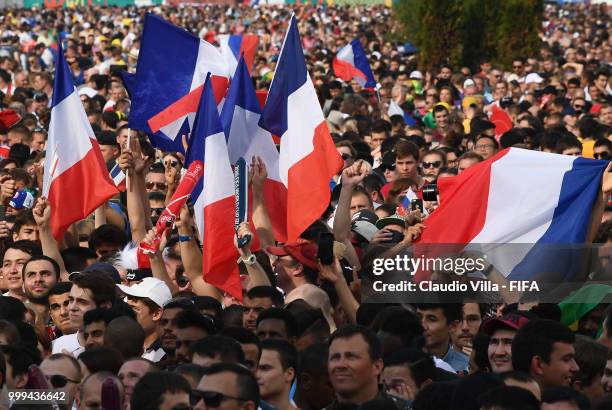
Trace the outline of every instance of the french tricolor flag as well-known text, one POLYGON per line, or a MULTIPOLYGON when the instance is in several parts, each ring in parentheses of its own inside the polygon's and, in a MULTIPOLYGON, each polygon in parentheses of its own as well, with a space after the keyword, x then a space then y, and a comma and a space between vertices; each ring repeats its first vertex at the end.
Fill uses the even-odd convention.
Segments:
POLYGON ((119 192, 112 180, 103 159, 99 146, 73 82, 71 72, 65 60, 61 46, 58 51, 53 92, 50 124, 44 165, 43 196, 47 197, 51 205, 51 224, 53 235, 59 242, 69 225, 86 217, 107 200, 119 192))
MULTIPOLYGON (((426 220, 427 227, 423 232, 418 244, 466 244, 468 249, 482 250, 496 259, 490 261, 500 273, 512 280, 533 279, 542 269, 543 263, 566 256, 569 252, 557 252, 551 259, 551 245, 583 244, 586 239, 594 204, 601 192, 602 173, 609 162, 514 148, 508 148, 488 160, 469 168, 456 177, 439 178, 438 185, 441 206, 426 220), (502 248, 498 244, 524 244, 520 246, 502 248), (495 253, 495 245, 504 252, 495 253)), ((558 267, 558 261, 553 261, 558 267)))
POLYGON ((264 197, 266 206, 271 219, 275 240, 282 242, 286 241, 287 190, 281 179, 279 171, 279 154, 270 133, 258 125, 261 115, 261 108, 250 76, 247 69, 245 59, 241 58, 234 76, 221 113, 221 120, 227 140, 230 161, 233 165, 241 157, 249 161, 255 156, 262 158, 268 173, 268 177, 264 187, 264 197))
POLYGON ((287 233, 288 241, 296 241, 308 226, 321 217, 328 205, 330 197, 329 180, 342 169, 343 162, 335 147, 321 109, 314 86, 307 71, 295 16, 292 15, 260 122, 260 126, 274 134, 281 137, 279 167, 280 179, 287 188, 288 193, 287 206, 287 233))
POLYGON ((235 208, 234 177, 230 163, 225 135, 219 117, 212 89, 212 81, 209 77, 206 81, 194 123, 189 145, 186 155, 186 166, 189 167, 193 161, 201 161, 204 169, 203 176, 192 191, 195 218, 203 248, 203 274, 206 282, 242 300, 242 288, 237 265, 238 253, 234 245, 234 212, 235 208))
POLYGON ((218 36, 219 48, 230 73, 234 73, 237 68, 240 57, 243 54, 249 73, 252 69, 259 41, 259 37, 254 34, 247 34, 233 35, 226 34, 218 36))
POLYGON ((376 88, 376 83, 366 55, 359 39, 355 39, 338 51, 337 55, 333 60, 332 65, 335 75, 344 81, 349 82, 354 79, 358 83, 365 88, 376 88))
POLYGON ((178 27, 152 14, 147 14, 144 24, 142 42, 135 76, 125 76, 132 100, 129 122, 132 128, 144 131, 151 135, 152 142, 159 148, 171 151, 183 151, 181 136, 188 133, 191 128, 200 99, 204 82, 208 73, 211 75, 216 104, 220 103, 226 93, 230 75, 228 68, 220 52, 211 44, 178 27))

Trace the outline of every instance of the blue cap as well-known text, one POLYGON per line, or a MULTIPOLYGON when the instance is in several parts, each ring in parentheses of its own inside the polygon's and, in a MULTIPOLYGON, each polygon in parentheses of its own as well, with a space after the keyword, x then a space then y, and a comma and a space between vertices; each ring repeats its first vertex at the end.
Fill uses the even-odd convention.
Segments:
POLYGON ((33 195, 29 192, 25 190, 21 190, 16 192, 12 199, 10 200, 9 205, 13 208, 18 210, 26 208, 29 209, 33 208, 34 202, 35 200, 33 195))

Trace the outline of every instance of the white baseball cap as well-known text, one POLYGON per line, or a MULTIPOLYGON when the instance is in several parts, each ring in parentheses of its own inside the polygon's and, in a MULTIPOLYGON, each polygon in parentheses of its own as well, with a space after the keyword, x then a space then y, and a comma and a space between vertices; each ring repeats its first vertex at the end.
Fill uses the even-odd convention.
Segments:
POLYGON ((132 286, 118 285, 119 289, 127 295, 140 298, 148 298, 162 308, 172 297, 171 292, 167 285, 162 281, 156 278, 151 277, 147 277, 137 284, 132 286))
POLYGON ((525 84, 535 83, 539 84, 543 82, 545 80, 537 73, 529 73, 525 78, 525 84))
POLYGON ((423 75, 420 71, 416 70, 414 71, 412 71, 409 76, 409 79, 414 79, 421 80, 423 79, 423 75))

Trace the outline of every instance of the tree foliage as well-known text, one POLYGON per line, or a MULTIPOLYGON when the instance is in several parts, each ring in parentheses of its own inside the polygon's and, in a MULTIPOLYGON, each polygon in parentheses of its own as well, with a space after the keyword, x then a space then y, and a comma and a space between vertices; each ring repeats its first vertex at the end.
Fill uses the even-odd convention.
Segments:
POLYGON ((534 56, 539 51, 540 43, 538 35, 542 20, 543 4, 541 0, 408 0, 397 0, 394 5, 395 14, 402 30, 403 39, 411 41, 420 49, 419 60, 422 66, 426 68, 436 67, 443 63, 466 66, 476 69, 481 59, 486 57, 505 66, 509 65, 514 57, 534 56))

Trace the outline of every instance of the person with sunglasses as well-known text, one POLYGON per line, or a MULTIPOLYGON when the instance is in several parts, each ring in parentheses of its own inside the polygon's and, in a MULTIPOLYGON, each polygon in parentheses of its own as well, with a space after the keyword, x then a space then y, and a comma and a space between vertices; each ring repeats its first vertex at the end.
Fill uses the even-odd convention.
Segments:
POLYGON ((258 385, 254 375, 244 366, 234 363, 217 363, 206 369, 197 389, 192 390, 190 397, 193 410, 205 410, 209 409, 226 410, 256 410, 260 403, 260 395, 258 385))
POLYGON ((436 150, 431 150, 426 152, 421 161, 420 166, 423 178, 430 183, 434 182, 437 178, 439 174, 442 167, 446 165, 446 156, 443 152, 436 150))
POLYGON ((50 356, 44 360, 40 365, 40 369, 48 381, 51 388, 58 392, 62 392, 66 394, 66 402, 61 404, 59 408, 66 409, 71 409, 73 405, 82 377, 81 369, 79 363, 70 355, 62 353, 58 353, 50 356))
POLYGON ((151 165, 149 171, 145 177, 145 188, 148 193, 154 192, 158 192, 162 193, 166 195, 168 186, 167 186, 165 174, 165 169, 161 163, 155 163, 151 165))
POLYGON ((604 160, 608 160, 608 161, 612 159, 612 142, 607 139, 598 139, 594 144, 593 151, 593 155, 594 159, 604 160))
POLYGON ((158 371, 145 374, 138 382, 135 386, 130 401, 130 408, 136 410, 189 410, 192 408, 190 402, 190 386, 187 380, 182 376, 178 374, 165 371, 158 371))

